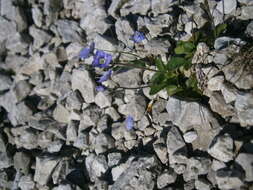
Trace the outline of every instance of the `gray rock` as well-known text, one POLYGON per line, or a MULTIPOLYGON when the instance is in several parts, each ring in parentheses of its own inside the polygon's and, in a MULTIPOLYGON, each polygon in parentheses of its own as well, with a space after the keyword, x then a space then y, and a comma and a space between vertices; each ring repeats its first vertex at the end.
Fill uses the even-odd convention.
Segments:
POLYGON ((33 190, 35 187, 35 182, 33 180, 31 175, 25 175, 27 176, 23 176, 21 177, 19 182, 18 185, 21 190, 33 190))
POLYGON ((114 148, 115 144, 114 143, 114 139, 110 136, 104 133, 102 133, 98 135, 95 140, 95 151, 97 155, 105 152, 113 148, 114 148))
POLYGON ((47 151, 50 153, 55 153, 60 151, 64 143, 60 140, 56 139, 51 143, 50 143, 48 147, 47 146, 47 151))
POLYGON ((170 7, 174 4, 173 1, 173 0, 164 1, 160 0, 152 0, 151 3, 151 10, 155 17, 156 16, 160 14, 167 13, 170 9, 170 7))
POLYGON ((241 17, 239 18, 246 20, 253 19, 253 6, 252 5, 250 6, 243 6, 241 9, 241 17))
POLYGON ((174 183, 176 181, 177 175, 173 170, 174 169, 170 168, 168 170, 166 169, 162 174, 158 176, 157 181, 157 185, 158 189, 161 189, 165 187, 170 184, 174 183))
POLYGON ((208 150, 208 152, 210 155, 218 160, 225 162, 227 162, 231 160, 233 160, 234 155, 233 150, 233 139, 231 138, 229 134, 226 134, 222 136, 217 136, 213 141, 208 150))
POLYGON ((233 106, 226 104, 226 103, 222 95, 218 92, 213 92, 209 100, 209 103, 212 110, 213 111, 219 114, 224 118, 231 116, 234 116, 235 114, 235 112, 233 106))
POLYGON ((125 0, 113 0, 110 5, 109 9, 108 10, 108 14, 112 16, 117 19, 119 16, 117 13, 118 9, 122 8, 121 7, 125 2, 125 0))
POLYGON ((187 165, 185 173, 183 175, 185 181, 189 181, 193 179, 198 179, 199 174, 200 175, 204 175, 207 174, 211 166, 211 160, 207 158, 201 157, 192 157, 187 161, 187 165))
POLYGON ((16 33, 16 34, 8 38, 6 42, 6 48, 10 51, 14 52, 15 53, 19 53, 23 55, 27 54, 28 50, 28 37, 24 35, 23 36, 19 33, 16 33))
POLYGON ((224 36, 225 37, 220 37, 215 40, 214 47, 216 50, 220 50, 225 48, 227 47, 231 44, 242 45, 246 43, 239 38, 232 38, 224 36))
POLYGON ((92 36, 92 38, 94 42, 96 47, 95 48, 103 50, 108 51, 107 53, 112 54, 117 51, 117 41, 115 39, 107 37, 108 36, 97 34, 95 33, 93 38, 92 36))
POLYGON ((121 118, 120 117, 120 116, 116 109, 112 107, 110 107, 105 110, 105 114, 107 114, 114 120, 112 121, 116 121, 121 118))
POLYGON ((0 82, 1 80, 0 87, 0 91, 4 91, 10 89, 10 88, 12 84, 11 76, 10 78, 8 75, 0 74, 0 82))
POLYGON ((171 127, 167 135, 167 144, 166 142, 167 146, 168 154, 171 155, 177 151, 178 150, 186 146, 186 145, 179 131, 176 127, 172 126, 174 127, 171 127))
POLYGON ((156 154, 162 163, 164 164, 168 163, 169 158, 168 157, 168 153, 166 144, 164 140, 160 137, 160 139, 159 139, 153 143, 153 147, 156 154))
POLYGON ((114 153, 110 153, 107 155, 108 159, 108 166, 111 167, 118 165, 122 157, 121 153, 117 152, 112 152, 114 153))
POLYGON ((96 178, 100 177, 104 174, 105 174, 108 169, 108 165, 106 161, 106 159, 104 155, 100 155, 96 156, 93 154, 89 154, 87 158, 86 157, 85 165, 88 172, 89 176, 91 180, 91 181, 95 181, 96 178))
POLYGON ((146 104, 145 98, 142 96, 138 96, 140 95, 136 96, 129 102, 129 103, 121 105, 118 108, 119 113, 120 113, 126 116, 131 115, 135 121, 141 120, 145 112, 146 104))
POLYGON ((54 170, 52 174, 53 183, 55 184, 59 184, 65 180, 69 169, 69 164, 67 160, 61 160, 57 165, 54 170))
POLYGON ((61 104, 57 104, 57 105, 53 112, 53 117, 56 121, 64 123, 68 123, 70 119, 70 114, 68 110, 62 105, 61 104))
POLYGON ((89 148, 89 134, 84 132, 80 132, 79 131, 78 136, 76 140, 73 145, 74 146, 80 149, 84 149, 84 150, 89 148))
POLYGON ((253 5, 253 2, 250 0, 238 0, 239 3, 246 5, 253 5))
POLYGON ((128 48, 133 48, 134 44, 133 40, 131 40, 132 35, 134 34, 134 29, 129 21, 125 19, 118 19, 115 24, 115 27, 118 40, 119 40, 125 44, 128 48))
POLYGON ((245 181, 248 182, 252 182, 253 180, 253 155, 248 153, 239 153, 239 155, 237 157, 235 161, 244 169, 245 173, 245 181))
POLYGON ((253 106, 252 102, 253 94, 251 93, 242 93, 237 95, 235 103, 235 107, 239 121, 242 126, 249 126, 253 124, 253 106))
POLYGON ((13 89, 13 91, 15 95, 16 99, 18 102, 22 100, 27 97, 30 93, 32 89, 30 84, 26 81, 24 80, 20 80, 22 81, 18 81, 15 85, 13 89))
POLYGON ((157 40, 151 40, 147 43, 144 46, 144 47, 147 52, 147 54, 158 55, 164 55, 168 52, 170 47, 171 47, 171 43, 167 40, 155 39, 157 40))
POLYGON ((77 136, 78 126, 76 122, 72 121, 70 121, 70 123, 68 125, 66 132, 66 138, 67 144, 70 144, 76 141, 77 140, 77 136))
POLYGON ((58 185, 58 186, 53 188, 52 190, 72 190, 72 188, 70 184, 62 184, 58 185))
POLYGON ((31 26, 29 29, 29 33, 33 38, 33 46, 35 50, 40 48, 43 45, 49 42, 51 38, 51 35, 50 35, 46 32, 43 30, 39 29, 34 26, 31 26))
POLYGON ((246 32, 245 30, 246 35, 247 35, 252 38, 253 38, 253 21, 252 21, 247 25, 246 32))
POLYGON ((181 101, 177 99, 170 97, 170 99, 168 100, 166 108, 169 115, 168 118, 174 124, 178 126, 183 133, 193 128, 197 132, 198 136, 198 137, 193 143, 193 148, 202 149, 202 150, 206 150, 214 137, 219 132, 220 128, 220 127, 217 120, 213 116, 209 110, 201 105, 195 102, 191 102, 181 101))
POLYGON ((150 0, 146 1, 148 0, 139 0, 137 3, 135 0, 131 0, 129 1, 124 4, 123 5, 120 10, 120 14, 122 17, 126 16, 131 13, 133 14, 137 14, 146 15, 148 10, 151 8, 151 4, 150 0))
POLYGON ((17 152, 14 156, 14 166, 17 171, 21 171, 23 174, 28 175, 30 167, 29 164, 30 166, 31 157, 30 159, 29 155, 23 152, 17 152))
POLYGON ((223 4, 224 6, 224 14, 230 14, 231 12, 236 10, 237 5, 237 1, 235 0, 229 0, 225 1, 222 1, 218 2, 217 7, 218 10, 222 13, 223 13, 223 4))
POLYGON ((6 39, 10 36, 13 36, 16 32, 16 27, 15 23, 11 22, 10 22, 6 19, 4 17, 0 16, 0 42, 1 42, 6 39))
POLYGON ((13 162, 11 158, 7 155, 7 151, 5 143, 3 140, 3 137, 0 133, 0 169, 8 168, 9 167, 13 165, 13 162))
POLYGON ((144 115, 138 123, 137 125, 139 130, 144 131, 146 127, 148 127, 150 124, 150 122, 147 116, 144 115))
POLYGON ((132 189, 137 189, 139 188, 144 190, 153 189, 155 184, 154 183, 154 177, 150 171, 147 170, 152 167, 158 166, 157 158, 153 157, 142 157, 137 160, 133 160, 133 158, 129 158, 128 162, 126 164, 125 169, 123 169, 123 171, 112 186, 111 185, 111 190, 116 190, 129 188, 132 189))
POLYGON ((95 91, 94 93, 95 85, 95 84, 90 75, 88 71, 84 70, 80 70, 74 69, 72 73, 72 81, 71 79, 72 89, 74 90, 78 89, 81 93, 83 98, 84 98, 85 102, 90 103, 94 102, 95 96, 95 91))
POLYGON ((56 166, 59 162, 60 160, 59 158, 51 157, 36 157, 36 165, 34 177, 34 181, 41 185, 46 185, 47 183, 50 179, 53 171, 56 166))
POLYGON ((212 185, 206 180, 202 178, 195 180, 195 186, 197 190, 211 190, 212 185))
POLYGON ((233 87, 226 84, 223 84, 221 90, 223 96, 226 103, 228 104, 235 101, 236 99, 237 94, 238 94, 236 89, 233 87))
POLYGON ((43 15, 42 11, 39 7, 35 7, 31 9, 32 13, 32 17, 34 22, 36 26, 40 28, 41 26, 42 28, 43 20, 43 15))
POLYGON ((241 185, 242 187, 243 185, 244 174, 240 171, 234 168, 231 169, 227 168, 222 168, 224 169, 217 170, 216 173, 215 177, 219 188, 222 189, 226 190, 233 189, 240 189, 241 185))
POLYGON ((1 3, 0 11, 0 15, 8 19, 9 20, 15 20, 15 15, 16 11, 15 10, 15 6, 13 6, 13 2, 11 1, 5 0, 1 0, 0 5, 1 3))
POLYGON ((101 108, 111 107, 109 106, 111 106, 112 98, 110 94, 106 94, 106 92, 98 92, 96 95, 94 100, 97 105, 101 108))
POLYGON ((207 83, 208 87, 207 85, 208 90, 213 91, 220 91, 224 82, 224 76, 216 76, 214 77, 209 80, 208 81, 207 83))
POLYGON ((188 143, 192 143, 193 141, 197 139, 198 135, 196 131, 190 131, 186 132, 183 136, 185 142, 188 143))
POLYGON ((77 22, 64 19, 62 20, 60 20, 56 21, 57 30, 62 38, 62 39, 64 43, 73 42, 82 42, 82 37, 83 39, 82 33, 82 29, 80 29, 77 22))
POLYGON ((112 136, 116 141, 120 139, 125 138, 127 140, 132 140, 136 139, 136 135, 133 130, 127 130, 125 124, 123 123, 119 123, 120 122, 116 123, 113 123, 112 127, 112 131, 111 132, 112 136))

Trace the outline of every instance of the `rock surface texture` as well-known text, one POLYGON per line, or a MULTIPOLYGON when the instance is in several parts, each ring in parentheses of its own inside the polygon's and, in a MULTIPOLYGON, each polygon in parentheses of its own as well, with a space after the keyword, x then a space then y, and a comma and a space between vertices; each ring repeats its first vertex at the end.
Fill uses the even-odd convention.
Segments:
MULTIPOLYGON (((253 7, 253 0, 91 0, 0 0, 0 189, 11 190, 169 190, 253 190, 253 7), (191 70, 184 71, 185 75, 196 71, 197 85, 204 95, 201 100, 182 98, 168 95, 164 89, 155 95, 149 95, 151 78, 159 68, 152 63, 157 55, 166 63, 174 56, 176 42, 195 39, 194 31, 209 30, 208 40, 200 40, 195 44, 191 70), (136 64, 135 59, 148 61, 149 70, 143 70, 143 62, 138 61, 138 68, 126 67, 126 63, 136 64), (218 35, 224 23, 228 24, 227 30, 218 35), (112 64, 123 64, 114 69, 112 64), (215 33, 215 40, 210 36, 215 33), (211 23, 211 28, 206 27, 211 23)), ((180 59, 185 55, 179 54, 180 59)))

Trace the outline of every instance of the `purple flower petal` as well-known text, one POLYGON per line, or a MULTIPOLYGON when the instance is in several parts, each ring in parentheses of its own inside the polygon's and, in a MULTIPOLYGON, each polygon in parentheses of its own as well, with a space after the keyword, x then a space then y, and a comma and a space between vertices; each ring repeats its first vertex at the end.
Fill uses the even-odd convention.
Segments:
POLYGON ((129 115, 129 117, 128 115, 125 121, 125 125, 128 130, 132 130, 134 126, 134 121, 133 117, 129 115))
POLYGON ((109 67, 110 62, 111 64, 112 59, 112 55, 109 54, 104 52, 105 51, 97 50, 95 55, 94 58, 92 65, 95 67, 105 68, 109 67))
POLYGON ((95 47, 95 43, 93 42, 92 42, 89 47, 84 48, 80 51, 79 56, 81 59, 85 59, 89 57, 91 53, 93 53, 95 47))
POLYGON ((107 80, 108 80, 112 73, 112 70, 109 70, 107 71, 99 78, 98 82, 101 83, 107 80))
POLYGON ((96 91, 99 92, 101 92, 105 90, 105 87, 102 85, 100 85, 96 87, 96 91))
POLYGON ((147 38, 145 37, 144 33, 137 31, 136 30, 134 34, 131 38, 131 40, 135 42, 135 43, 139 43, 145 39, 147 38))

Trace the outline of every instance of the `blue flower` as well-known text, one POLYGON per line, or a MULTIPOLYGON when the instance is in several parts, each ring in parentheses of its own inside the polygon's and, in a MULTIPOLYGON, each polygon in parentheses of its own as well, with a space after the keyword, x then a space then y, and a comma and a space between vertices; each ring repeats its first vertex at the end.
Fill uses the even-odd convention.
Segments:
POLYGON ((92 42, 89 47, 84 48, 80 51, 79 56, 81 59, 85 59, 89 57, 91 53, 93 53, 95 47, 95 43, 93 42, 92 42))
POLYGON ((136 30, 134 34, 130 39, 136 43, 139 43, 145 39, 146 39, 146 38, 144 34, 144 33, 137 31, 136 30))
POLYGON ((128 130, 129 130, 133 129, 134 125, 134 120, 132 116, 128 115, 125 121, 125 125, 128 130))
POLYGON ((107 71, 99 78, 98 82, 101 83, 107 80, 108 80, 112 73, 112 70, 111 69, 107 71))
POLYGON ((97 50, 95 55, 94 58, 93 63, 92 61, 92 66, 101 68, 105 68, 109 67, 110 62, 111 64, 112 59, 112 55, 104 52, 105 51, 97 50))
POLYGON ((105 87, 102 85, 100 85, 96 87, 96 91, 99 92, 101 92, 105 90, 105 87))

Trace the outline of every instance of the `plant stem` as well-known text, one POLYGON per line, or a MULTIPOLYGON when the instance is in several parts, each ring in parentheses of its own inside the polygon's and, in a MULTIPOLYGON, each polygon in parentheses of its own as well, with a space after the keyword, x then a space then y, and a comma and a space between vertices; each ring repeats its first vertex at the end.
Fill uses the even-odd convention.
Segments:
POLYGON ((133 53, 120 51, 114 51, 102 49, 94 48, 97 50, 106 51, 107 52, 118 53, 122 53, 131 55, 141 58, 143 58, 138 55, 133 53))
POLYGON ((131 65, 128 63, 114 63, 114 65, 120 66, 124 66, 136 68, 144 70, 147 70, 157 72, 163 72, 155 69, 152 69, 145 67, 135 65, 131 65))

